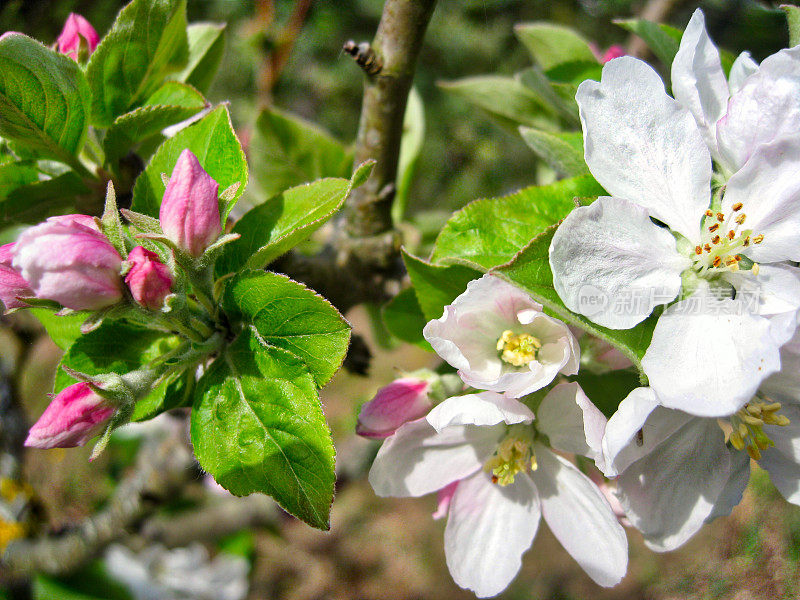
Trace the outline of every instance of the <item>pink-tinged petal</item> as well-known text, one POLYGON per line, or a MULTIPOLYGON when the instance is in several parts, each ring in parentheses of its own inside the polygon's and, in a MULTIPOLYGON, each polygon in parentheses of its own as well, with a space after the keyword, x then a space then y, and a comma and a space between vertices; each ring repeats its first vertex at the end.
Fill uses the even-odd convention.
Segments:
POLYGON ((0 246, 0 301, 6 310, 29 306, 18 298, 31 297, 35 295, 27 282, 17 270, 13 268, 12 264, 15 246, 15 242, 0 246))
POLYGON ((731 96, 725 116, 717 123, 717 138, 723 161, 733 172, 742 167, 760 145, 787 136, 795 135, 800 127, 800 47, 782 50, 766 58, 756 72, 747 77, 739 90, 731 96))
POLYGON ((125 278, 125 282, 128 286, 135 301, 151 310, 160 310, 163 306, 165 297, 170 294, 173 281, 169 268, 160 261, 157 254, 147 250, 141 246, 137 246, 130 251, 127 261, 132 265, 125 278))
POLYGON ((491 426, 503 424, 531 423, 535 418, 533 412, 526 406, 517 400, 489 391, 476 394, 454 397, 445 400, 430 411, 426 418, 428 422, 436 431, 441 432, 452 426, 491 426))
POLYGON ((518 475, 513 484, 504 487, 493 484, 486 473, 480 472, 460 482, 451 503, 444 541, 447 565, 454 581, 460 586, 471 590, 480 598, 493 596, 504 590, 520 570, 523 555, 530 547, 536 535, 540 518, 540 510, 535 488, 528 475, 518 475))
POLYGON ((536 429, 547 435, 553 449, 597 459, 602 455, 602 442, 607 419, 585 394, 577 382, 557 384, 542 401, 536 413, 537 420, 536 429))
POLYGON ((690 260, 677 252, 675 238, 666 230, 653 224, 647 212, 636 204, 615 197, 601 197, 590 206, 577 208, 570 213, 554 234, 549 251, 549 260, 553 275, 554 286, 562 300, 569 309, 584 315, 596 323, 614 329, 631 328, 649 316, 655 306, 672 301, 681 289, 681 273, 691 264, 690 260))
POLYGON ((164 234, 179 247, 196 258, 203 254, 206 248, 217 239, 222 232, 218 201, 218 183, 203 169, 196 156, 187 148, 181 154, 177 161, 162 199, 159 218, 164 234))
POLYGON ((65 23, 64 27, 57 40, 59 52, 68 55, 72 59, 77 61, 79 57, 79 53, 82 42, 85 44, 89 54, 93 53, 99 43, 100 39, 96 31, 90 23, 81 15, 74 13, 70 13, 65 23))
POLYGON ((469 283, 466 291, 445 308, 443 316, 428 323, 423 330, 424 337, 442 358, 457 369, 459 375, 466 384, 481 389, 504 393, 511 397, 520 397, 548 385, 559 372, 570 373, 577 369, 579 349, 567 327, 562 323, 543 314, 541 306, 520 289, 492 275, 485 275, 479 279, 469 283), (529 335, 539 340, 541 347, 536 356, 520 368, 501 360, 497 347, 498 341, 507 330, 514 335, 529 335))
POLYGON ((415 378, 400 378, 379 390, 373 399, 363 405, 358 418, 356 433, 364 437, 373 438, 385 438, 394 433, 396 429, 405 423, 423 417, 429 412, 433 405, 428 395, 430 384, 427 380, 415 378))
POLYGON ((87 215, 67 215, 51 219, 27 230, 20 235, 14 250, 13 266, 30 285, 38 298, 53 300, 75 310, 96 310, 119 302, 122 298, 121 258, 110 242, 95 228, 87 215))
POLYGON ((492 455, 500 438, 505 431, 505 425, 490 427, 450 427, 438 433, 424 418, 404 424, 384 442, 375 459, 369 474, 369 481, 377 495, 403 497, 424 495, 436 491, 481 469, 485 461, 492 455))
POLYGON ((667 551, 679 547, 700 529, 713 510, 731 475, 730 453, 725 444, 724 435, 716 420, 695 418, 691 420, 650 453, 627 468, 617 480, 618 493, 625 512, 632 524, 643 533, 648 547, 657 551, 667 551))
POLYGON ((531 476, 538 492, 543 516, 553 534, 567 551, 593 580, 601 586, 610 587, 620 582, 627 570, 628 549, 626 535, 610 506, 599 490, 590 479, 564 458, 554 454, 543 446, 537 445, 535 449, 538 467, 531 476))
POLYGON ((87 383, 80 382, 69 386, 55 396, 43 414, 30 430, 24 445, 31 447, 46 448, 82 446, 90 439, 101 432, 108 420, 115 413, 115 408, 105 399, 94 392, 87 383))
POLYGON ((673 61, 671 69, 672 89, 675 99, 691 112, 713 156, 717 156, 716 124, 726 111, 729 94, 729 87, 721 65, 719 53, 706 32, 703 12, 698 8, 692 16, 683 34, 679 49, 673 61))
POLYGON ((778 346, 773 337, 769 320, 752 312, 746 298, 717 298, 709 289, 700 289, 691 296, 669 307, 660 317, 654 330, 651 343, 642 360, 642 367, 662 405, 698 416, 723 417, 734 413, 753 397, 762 380, 780 369, 778 346))
POLYGON ((699 236, 699 220, 710 201, 711 157, 692 115, 666 94, 663 83, 656 72, 647 64, 631 57, 622 57, 611 61, 604 66, 600 83, 588 80, 580 84, 576 97, 579 107, 585 142, 585 158, 591 172, 611 195, 636 203, 656 218, 695 243, 699 236))
POLYGON ((626 470, 630 465, 648 454, 681 427, 694 418, 689 414, 660 406, 657 397, 650 387, 635 388, 620 404, 617 410, 608 421, 602 443, 604 464, 601 468, 606 476, 613 477, 626 470))
POLYGON ((459 483, 460 482, 456 481, 439 490, 437 497, 437 509, 432 515, 433 520, 438 520, 446 516, 447 516, 451 502, 459 483))
POLYGON ((741 249, 741 253, 757 262, 800 261, 800 179, 797 175, 800 170, 800 141, 795 130, 790 136, 776 140, 758 147, 744 166, 729 179, 723 202, 723 213, 731 214, 733 206, 741 204, 738 215, 745 215, 745 221, 738 229, 751 229, 753 239, 759 234, 763 235, 763 242, 741 249))
POLYGON ((728 81, 730 93, 734 94, 739 91, 744 84, 747 78, 758 70, 759 66, 752 58, 749 52, 746 51, 739 54, 731 67, 728 81))

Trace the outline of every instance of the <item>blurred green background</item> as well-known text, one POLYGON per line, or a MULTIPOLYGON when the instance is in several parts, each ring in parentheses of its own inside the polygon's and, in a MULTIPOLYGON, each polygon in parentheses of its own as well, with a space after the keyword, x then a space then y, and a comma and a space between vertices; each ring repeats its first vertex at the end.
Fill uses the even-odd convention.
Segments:
MULTIPOLYGON (((342 372, 322 396, 345 473, 332 515, 333 530, 325 534, 288 519, 254 536, 250 598, 320 599, 325 598, 472 598, 453 584, 445 567, 442 546, 443 523, 430 520, 435 500, 384 500, 375 497, 365 480, 364 465, 377 446, 352 434, 359 405, 403 369, 435 364, 435 358, 412 348, 381 349, 369 339, 374 358, 369 379, 342 372)), ((450 213, 473 199, 501 195, 536 182, 540 166, 519 135, 436 84, 480 74, 512 74, 530 64, 529 56, 512 32, 515 23, 546 20, 573 27, 601 48, 627 42, 629 34, 612 21, 638 14, 644 3, 624 0, 543 1, 539 0, 440 0, 420 54, 416 83, 424 103, 426 134, 409 201, 408 219, 418 227, 411 241, 433 236, 450 213)), ((347 144, 356 134, 362 83, 361 70, 340 50, 345 40, 371 40, 383 5, 379 0, 313 0, 293 34, 285 26, 302 1, 244 2, 229 0, 189 0, 189 21, 226 21, 229 25, 228 44, 222 68, 209 96, 213 102, 230 101, 236 128, 246 142, 260 107, 271 104, 319 124, 347 144), (275 54, 296 33, 282 69, 274 69, 275 54)), ((631 531, 631 569, 619 587, 606 591, 594 585, 543 527, 525 561, 522 573, 501 597, 507 599, 771 599, 800 597, 800 509, 784 503, 762 472, 756 469, 745 499, 730 518, 716 521, 681 550, 659 556, 646 549, 636 531, 631 531)), ((52 521, 63 525, 84 515, 110 491, 114 454, 88 466, 86 449, 30 453, 27 470, 52 521)), ((758 61, 788 44, 784 15, 776 5, 735 0, 676 2, 667 22, 682 28, 697 5, 703 8, 712 39, 735 54, 747 48, 758 61)), ((69 12, 81 12, 103 35, 124 3, 114 0, 7 0, 0 2, 0 31, 18 30, 52 44, 69 12)), ((42 411, 58 352, 42 341, 29 362, 25 396, 32 419, 42 411)), ((368 330, 365 314, 358 309, 348 315, 360 333, 368 330)))

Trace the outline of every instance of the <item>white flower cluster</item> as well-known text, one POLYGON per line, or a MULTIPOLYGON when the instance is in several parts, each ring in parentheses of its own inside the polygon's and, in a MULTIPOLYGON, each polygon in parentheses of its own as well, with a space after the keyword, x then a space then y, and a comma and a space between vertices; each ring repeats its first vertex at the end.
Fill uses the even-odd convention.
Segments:
POLYGON ((618 518, 640 530, 649 546, 658 551, 676 548, 712 518, 729 513, 742 497, 752 459, 758 461, 787 500, 800 505, 800 268, 800 46, 778 52, 758 65, 744 52, 733 64, 727 77, 698 9, 686 29, 672 67, 672 98, 651 66, 627 56, 606 63, 600 82, 584 81, 577 92, 588 169, 610 194, 573 211, 556 230, 549 252, 555 287, 565 306, 606 328, 631 329, 651 317, 652 339, 640 365, 650 384, 632 391, 608 421, 575 382, 559 382, 558 376, 578 373, 579 348, 570 330, 517 288, 489 274, 476 281, 423 330, 426 340, 474 392, 434 402, 430 382, 407 379, 383 389, 361 414, 362 435, 386 438, 370 471, 370 481, 379 496, 419 496, 439 490, 439 516, 447 515, 444 552, 454 581, 483 597, 498 594, 514 577, 543 517, 564 547, 596 582, 607 587, 619 583, 627 569, 627 540, 618 518), (616 486, 616 514, 596 484, 563 455, 587 456, 616 486))
POLYGON ((447 564, 455 582, 484 598, 503 591, 520 569, 522 555, 531 545, 543 516, 555 537, 598 584, 611 587, 620 581, 627 570, 627 539, 603 492, 574 464, 552 450, 600 459, 606 419, 575 382, 552 385, 556 376, 577 374, 580 349, 567 325, 542 313, 542 306, 515 287, 489 274, 471 283, 438 320, 429 322, 423 335, 442 358, 458 369, 459 376, 475 393, 447 398, 422 416, 407 408, 399 418, 398 397, 406 407, 419 406, 418 394, 410 394, 408 378, 384 388, 362 412, 360 424, 375 423, 375 414, 389 415, 376 430, 385 431, 384 423, 392 422, 396 430, 385 440, 370 471, 370 483, 380 496, 420 496, 439 490, 439 516, 446 516, 445 549, 447 564), (518 398, 538 391, 521 402, 518 398))
POLYGON ((651 342, 641 362, 650 386, 633 390, 606 424, 599 465, 606 476, 616 478, 618 496, 629 521, 642 532, 650 548, 663 551, 678 547, 710 519, 729 513, 742 497, 752 460, 768 471, 773 482, 787 500, 800 505, 800 334, 796 333, 800 295, 800 137, 800 46, 779 51, 758 65, 745 52, 735 60, 726 78, 718 51, 706 32, 703 14, 698 9, 688 24, 672 66, 672 98, 653 69, 643 62, 626 56, 605 64, 600 82, 584 81, 576 93, 584 133, 586 165, 610 195, 573 211, 556 231, 549 251, 555 287, 567 307, 612 330, 632 328, 655 312, 657 316, 651 342))

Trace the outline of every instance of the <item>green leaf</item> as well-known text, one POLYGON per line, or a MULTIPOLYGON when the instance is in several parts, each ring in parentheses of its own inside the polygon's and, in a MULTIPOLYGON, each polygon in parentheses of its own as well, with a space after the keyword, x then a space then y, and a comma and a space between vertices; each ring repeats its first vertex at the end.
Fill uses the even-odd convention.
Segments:
POLYGON ((68 171, 59 176, 19 187, 10 192, 6 198, 0 202, 0 223, 4 225, 15 223, 23 223, 34 224, 50 216, 67 212, 75 207, 81 196, 92 193, 81 178, 73 171, 68 171))
POLYGON ((397 188, 392 207, 392 218, 395 223, 400 222, 403 218, 407 204, 409 193, 424 140, 425 128, 424 108, 421 97, 415 88, 412 88, 408 98, 404 120, 397 174, 397 188))
POLYGON ((614 22, 629 31, 641 37, 656 56, 665 66, 670 67, 679 48, 682 32, 674 27, 640 19, 633 19, 629 20, 615 20, 614 22))
POLYGON ((176 80, 190 84, 203 93, 207 92, 219 68, 225 50, 226 32, 226 23, 196 23, 189 26, 187 30, 189 49, 189 56, 187 65, 181 72, 174 76, 176 80))
POLYGON ((288 512, 317 528, 329 530, 329 515, 335 480, 333 443, 321 409, 314 379, 300 360, 288 352, 264 343, 254 331, 248 329, 241 334, 209 368, 200 380, 191 417, 191 438, 199 463, 218 483, 237 496, 258 492, 269 494, 288 512))
POLYGON ((403 250, 402 257, 413 286, 420 307, 426 321, 442 317, 444 306, 451 304, 455 298, 465 291, 469 281, 480 277, 481 273, 471 268, 460 265, 442 266, 429 263, 410 254, 403 250))
POLYGON ((800 7, 792 5, 784 4, 779 7, 785 12, 789 34, 789 46, 790 48, 800 44, 800 7))
POLYGON ((605 191, 589 174, 544 186, 532 186, 505 197, 476 200, 454 214, 439 234, 431 259, 434 263, 460 263, 476 269, 485 270, 507 262, 535 237, 568 215, 576 206, 574 201, 576 197, 601 195, 605 191))
POLYGON ((572 84, 558 83, 553 82, 541 69, 538 64, 517 73, 516 78, 521 83, 539 97, 543 103, 550 106, 571 126, 580 126, 578 107, 575 97, 576 86, 572 84))
MULTIPOLYGON (((146 329, 123 321, 113 321, 105 320, 97 329, 79 337, 69 348, 62 358, 60 366, 66 366, 76 371, 90 375, 97 375, 105 373, 116 373, 120 375, 139 368, 144 364, 159 357, 179 344, 179 338, 150 329, 146 329)), ((139 401, 150 407, 163 401, 168 382, 163 381, 148 396, 139 401)), ((60 368, 56 375, 53 392, 57 393, 76 381, 60 368)))
POLYGON ((124 586, 108 574, 103 563, 98 560, 71 572, 57 577, 37 575, 34 581, 33 600, 133 600, 132 596, 124 586))
POLYGON ((216 266, 216 273, 220 275, 245 269, 261 269, 309 236, 331 218, 341 207, 352 189, 366 180, 374 162, 366 162, 353 173, 352 179, 324 179, 290 189, 253 208, 238 221, 231 232, 242 236, 227 246, 216 266))
POLYGON ((550 80, 556 83, 568 83, 578 85, 583 81, 589 79, 600 80, 603 67, 594 60, 590 62, 586 61, 578 61, 562 63, 546 71, 546 74, 550 80))
POLYGON ((589 171, 584 159, 583 138, 581 132, 562 132, 552 133, 537 129, 525 127, 520 127, 520 133, 523 139, 533 151, 552 167, 557 173, 563 176, 575 176, 588 174, 589 171))
POLYGON ((16 161, 0 165, 0 201, 6 197, 15 189, 38 181, 40 172, 33 161, 16 161))
POLYGON ((83 147, 89 120, 90 92, 84 75, 77 63, 65 56, 45 47, 37 41, 18 33, 5 33, 0 41, 0 136, 13 141, 42 157, 52 158, 85 172, 76 157, 83 147))
POLYGON ((39 574, 35 578, 33 583, 32 596, 33 600, 103 600, 98 596, 90 595, 74 590, 55 579, 48 576, 39 574))
POLYGON ((427 322, 416 296, 414 288, 410 287, 404 289, 382 307, 382 315, 386 328, 393 336, 402 341, 417 345, 429 351, 433 350, 422 335, 422 330, 427 322))
POLYGON ((564 305, 553 286, 553 278, 549 263, 549 246, 557 226, 552 226, 536 238, 508 264, 492 270, 491 273, 509 281, 527 292, 538 302, 543 305, 545 312, 582 329, 608 342, 618 348, 641 372, 641 360, 649 345, 657 318, 656 313, 632 329, 622 330, 612 330, 597 325, 581 315, 569 311, 564 305))
POLYGON ((502 123, 513 126, 524 125, 552 129, 553 109, 542 101, 538 95, 515 78, 491 75, 466 78, 452 82, 439 83, 440 88, 457 95, 478 106, 499 119, 502 123))
POLYGON ((291 187, 318 179, 329 177, 349 177, 352 164, 352 153, 327 133, 298 117, 268 107, 260 113, 250 145, 251 168, 255 184, 263 197, 271 197, 291 187))
POLYGON ((350 336, 350 326, 329 302, 305 286, 283 275, 258 271, 248 271, 237 276, 226 286, 223 302, 223 308, 230 319, 242 321, 245 326, 254 325, 263 342, 289 351, 305 363, 319 387, 325 385, 340 367, 347 352, 350 336))
MULTIPOLYGON (((187 148, 195 154, 203 167, 218 184, 221 191, 236 183, 241 183, 234 198, 241 196, 247 183, 247 163, 240 144, 233 129, 227 107, 220 106, 195 123, 180 131, 161 145, 136 181, 133 192, 132 210, 158 218, 160 205, 165 189, 161 173, 171 174, 181 152, 187 148)), ((227 215, 222 215, 224 221, 227 215)))
POLYGON ((91 314, 87 312, 79 312, 61 316, 57 316, 54 311, 41 308, 28 309, 30 313, 38 319, 56 345, 63 350, 67 350, 74 341, 78 339, 81 335, 80 329, 82 324, 91 314))
POLYGON ((159 133, 165 128, 189 118, 204 108, 206 103, 202 95, 191 87, 177 82, 167 82, 147 100, 144 106, 138 108, 117 118, 107 132, 103 143, 107 163, 112 164, 131 150, 134 145, 143 140, 159 133))
POLYGON ((628 370, 618 370, 603 374, 597 374, 583 370, 576 376, 569 379, 578 382, 581 387, 593 404, 609 419, 618 408, 621 401, 634 389, 641 386, 640 378, 635 372, 628 370))
POLYGON ((139 106, 162 85, 167 75, 183 68, 188 61, 188 46, 186 30, 186 0, 134 0, 119 13, 111 29, 91 56, 87 68, 87 75, 92 93, 92 123, 105 128, 110 126, 116 118, 139 106))
POLYGON ((514 31, 518 38, 526 47, 535 61, 546 71, 566 63, 577 63, 581 62, 599 64, 587 41, 575 31, 566 27, 545 22, 535 22, 515 25, 514 31))

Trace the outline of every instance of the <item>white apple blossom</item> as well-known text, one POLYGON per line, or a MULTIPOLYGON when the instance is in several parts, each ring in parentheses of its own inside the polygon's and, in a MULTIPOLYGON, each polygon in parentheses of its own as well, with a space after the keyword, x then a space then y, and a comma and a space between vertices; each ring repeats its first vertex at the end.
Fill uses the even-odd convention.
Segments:
POLYGON ((766 58, 760 66, 745 51, 736 59, 726 80, 718 53, 705 28, 703 13, 697 8, 688 24, 671 68, 672 87, 675 99, 692 113, 711 152, 712 156, 724 172, 729 175, 739 170, 761 145, 788 135, 797 136, 800 131, 800 46, 782 50, 766 58))
POLYGON ((800 347, 782 349, 784 369, 767 380, 757 396, 735 413, 724 419, 699 417, 661 406, 652 388, 636 388, 623 402, 608 422, 603 441, 603 458, 597 461, 607 476, 616 476, 617 493, 625 513, 632 524, 642 531, 648 546, 657 551, 668 551, 682 545, 706 523, 719 516, 727 515, 739 503, 749 478, 751 458, 767 471, 772 481, 788 501, 800 505, 800 403, 797 396, 798 370, 800 366, 800 347))
POLYGON ((468 284, 466 291, 445 307, 443 316, 428 323, 423 330, 423 335, 440 357, 457 369, 459 375, 466 384, 476 388, 500 392, 515 398, 531 393, 548 385, 559 373, 570 375, 577 373, 579 364, 579 348, 574 337, 565 324, 544 314, 541 306, 520 289, 494 276, 485 275, 468 284))
POLYGON ((449 515, 445 532, 446 562, 455 582, 482 597, 494 596, 506 588, 520 569, 522 556, 532 543, 542 516, 555 536, 594 581, 604 586, 613 586, 623 578, 627 567, 627 543, 624 531, 599 489, 571 463, 542 444, 545 435, 554 449, 594 457, 600 456, 605 418, 574 382, 557 385, 542 401, 536 415, 521 402, 493 392, 449 398, 432 410, 426 418, 404 424, 382 446, 370 472, 369 481, 379 496, 419 496, 440 490, 440 501, 436 516, 449 515))
POLYGON ((800 298, 800 271, 784 262, 800 259, 800 182, 800 138, 782 138, 757 146, 747 163, 732 176, 722 191, 711 198, 711 157, 693 116, 665 92, 661 79, 649 65, 632 57, 622 57, 605 64, 600 82, 584 81, 576 93, 585 138, 585 157, 591 172, 611 195, 572 212, 555 233, 549 252, 555 288, 567 307, 610 329, 627 329, 643 321, 659 304, 670 304, 658 320, 642 366, 663 405, 701 416, 722 416, 736 412, 751 398, 764 378, 780 368, 778 348, 793 335, 800 298))

